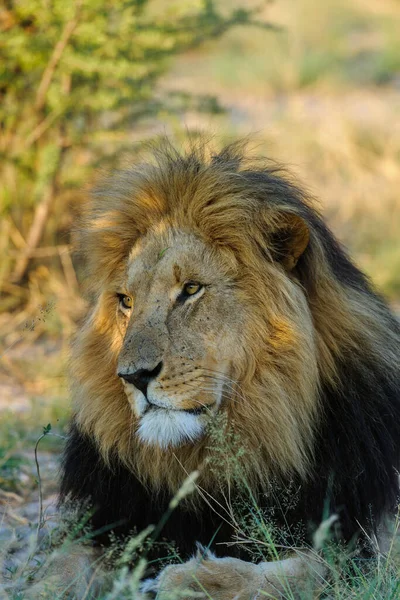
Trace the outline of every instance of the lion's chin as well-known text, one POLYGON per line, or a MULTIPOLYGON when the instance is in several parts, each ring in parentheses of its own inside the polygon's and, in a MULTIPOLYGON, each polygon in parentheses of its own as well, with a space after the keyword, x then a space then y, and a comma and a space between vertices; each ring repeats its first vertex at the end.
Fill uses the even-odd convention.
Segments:
POLYGON ((200 415, 192 414, 179 410, 158 409, 144 414, 140 419, 137 434, 141 442, 165 449, 169 447, 176 447, 188 443, 193 443, 204 435, 205 429, 204 419, 200 415))

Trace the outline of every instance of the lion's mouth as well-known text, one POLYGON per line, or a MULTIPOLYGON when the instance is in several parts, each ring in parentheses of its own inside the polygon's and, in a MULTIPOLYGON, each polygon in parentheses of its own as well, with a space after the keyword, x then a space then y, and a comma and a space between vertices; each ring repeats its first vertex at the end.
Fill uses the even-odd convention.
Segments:
POLYGON ((165 407, 160 406, 151 402, 150 403, 147 399, 148 405, 144 411, 143 415, 156 411, 179 412, 183 413, 197 416, 198 415, 204 414, 210 410, 214 405, 215 403, 211 404, 188 409, 184 409, 165 407))

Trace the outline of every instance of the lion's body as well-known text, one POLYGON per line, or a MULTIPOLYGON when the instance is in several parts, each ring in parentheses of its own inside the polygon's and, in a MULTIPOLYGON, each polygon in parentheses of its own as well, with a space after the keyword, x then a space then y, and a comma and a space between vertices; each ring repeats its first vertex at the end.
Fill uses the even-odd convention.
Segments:
MULTIPOLYGON (((96 510, 92 521, 96 530, 113 525, 118 534, 159 522, 170 498, 191 470, 200 469, 199 485, 206 491, 179 505, 164 527, 162 536, 174 542, 184 554, 192 553, 196 540, 205 544, 231 541, 233 530, 209 504, 209 494, 219 501, 229 492, 239 494, 239 486, 228 466, 220 458, 208 431, 219 416, 245 450, 238 460, 242 474, 259 506, 283 527, 302 525, 308 537, 326 515, 337 513, 337 535, 348 542, 362 529, 370 534, 386 513, 394 509, 399 491, 396 470, 399 466, 400 444, 399 326, 383 301, 374 293, 365 277, 351 262, 299 189, 272 167, 247 166, 234 148, 206 160, 198 150, 183 157, 166 148, 158 152, 156 165, 146 165, 115 175, 96 196, 81 232, 81 245, 88 258, 88 287, 93 302, 90 313, 74 344, 72 365, 75 416, 64 460, 62 495, 82 502, 90 498, 96 510), (162 410, 146 412, 142 393, 124 379, 141 370, 158 366, 163 370, 149 383, 148 399, 162 410), (201 282, 199 299, 180 301, 180 289, 187 282, 201 282), (120 315, 115 295, 132 295, 133 306, 120 315), (296 501, 289 506, 282 506, 281 489, 296 489, 296 501)), ((219 546, 219 554, 241 555, 238 546, 219 546)))

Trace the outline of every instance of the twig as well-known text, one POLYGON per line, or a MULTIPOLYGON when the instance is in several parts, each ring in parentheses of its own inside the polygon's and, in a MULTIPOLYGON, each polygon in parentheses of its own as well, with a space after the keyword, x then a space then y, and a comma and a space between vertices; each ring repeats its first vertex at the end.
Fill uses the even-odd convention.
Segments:
POLYGON ((26 242, 26 245, 16 263, 11 279, 12 283, 18 283, 24 275, 28 266, 31 256, 32 251, 36 249, 41 239, 49 213, 56 195, 58 180, 62 163, 66 148, 62 144, 60 140, 60 150, 57 167, 56 166, 50 183, 46 193, 36 207, 32 224, 30 228, 26 242))
POLYGON ((77 290, 79 287, 79 285, 71 258, 69 246, 58 246, 59 250, 59 255, 67 284, 70 290, 77 290))
MULTIPOLYGON (((3 501, 3 500, 8 503, 12 501, 16 502, 20 505, 23 501, 23 498, 15 493, 4 490, 0 487, 0 500, 3 501)), ((7 459, 6 460, 2 459, 2 463, 0 464, 5 464, 6 461, 12 455, 12 451, 8 452, 8 458, 6 453, 6 455, 7 459)))
POLYGON ((38 112, 43 108, 46 99, 46 95, 56 68, 67 45, 71 36, 75 29, 78 23, 78 14, 81 4, 81 0, 76 1, 76 8, 74 17, 66 23, 60 38, 55 47, 41 79, 36 97, 35 107, 38 112))
POLYGON ((43 525, 43 495, 41 481, 40 469, 37 452, 38 446, 41 440, 47 435, 48 431, 44 427, 43 433, 38 439, 35 446, 34 452, 37 474, 38 478, 39 496, 39 510, 37 530, 37 545, 39 540, 39 532, 43 525))
POLYGON ((35 445, 34 454, 35 460, 38 479, 39 495, 39 509, 37 531, 37 541, 36 539, 37 545, 39 541, 39 537, 40 529, 44 526, 43 511, 43 495, 41 477, 40 472, 40 468, 38 458, 38 446, 41 440, 48 435, 50 435, 64 439, 64 437, 58 434, 50 433, 51 429, 51 425, 50 422, 47 426, 43 427, 43 433, 38 439, 35 445))
POLYGON ((13 509, 9 508, 8 507, 7 514, 7 515, 17 523, 24 526, 29 525, 29 521, 28 519, 17 514, 13 509))
POLYGON ((17 249, 22 249, 26 247, 26 242, 21 233, 10 216, 8 216, 8 220, 11 224, 10 235, 11 240, 17 249))
MULTIPOLYGON (((64 253, 68 253, 72 248, 67 244, 63 245, 51 246, 45 246, 38 248, 32 248, 28 250, 22 252, 22 254, 27 255, 30 257, 41 258, 51 257, 53 256, 60 255, 60 256, 64 253)), ((9 256, 13 257, 17 257, 21 256, 21 252, 17 250, 8 251, 9 256)))
POLYGON ((25 151, 35 142, 50 128, 57 118, 61 116, 63 110, 57 110, 59 111, 54 111, 45 117, 34 129, 27 137, 24 144, 25 151))

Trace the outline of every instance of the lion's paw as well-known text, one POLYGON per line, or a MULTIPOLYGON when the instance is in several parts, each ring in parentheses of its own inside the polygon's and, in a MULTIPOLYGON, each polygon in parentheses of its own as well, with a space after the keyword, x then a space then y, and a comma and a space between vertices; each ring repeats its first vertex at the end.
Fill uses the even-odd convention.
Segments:
POLYGON ((162 570, 157 578, 143 582, 141 591, 151 597, 157 597, 157 600, 187 600, 196 598, 201 599, 226 600, 251 600, 256 597, 259 588, 260 580, 259 571, 257 565, 234 558, 217 558, 211 553, 200 550, 195 557, 183 564, 169 566, 162 570))

